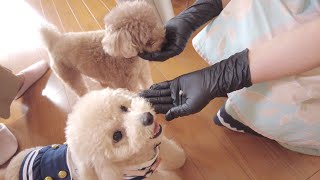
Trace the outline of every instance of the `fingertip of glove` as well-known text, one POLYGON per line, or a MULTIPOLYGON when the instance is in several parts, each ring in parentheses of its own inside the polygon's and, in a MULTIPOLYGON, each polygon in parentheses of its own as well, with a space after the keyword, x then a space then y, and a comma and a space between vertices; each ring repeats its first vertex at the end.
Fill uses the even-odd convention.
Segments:
POLYGON ((149 98, 150 94, 147 90, 145 91, 143 91, 138 94, 140 97, 145 98, 149 98))
POLYGON ((150 53, 142 52, 144 53, 139 53, 138 56, 143 59, 146 60, 151 60, 152 59, 152 55, 150 53))
POLYGON ((152 52, 148 53, 148 52, 139 53, 138 56, 143 59, 145 60, 154 61, 162 62, 170 58, 171 57, 167 57, 165 52, 157 51, 159 52, 152 52))
POLYGON ((141 97, 145 97, 145 93, 143 92, 141 92, 137 94, 139 95, 137 96, 141 97))
POLYGON ((166 121, 170 121, 174 119, 173 114, 172 115, 171 110, 170 110, 166 113, 165 117, 166 121))

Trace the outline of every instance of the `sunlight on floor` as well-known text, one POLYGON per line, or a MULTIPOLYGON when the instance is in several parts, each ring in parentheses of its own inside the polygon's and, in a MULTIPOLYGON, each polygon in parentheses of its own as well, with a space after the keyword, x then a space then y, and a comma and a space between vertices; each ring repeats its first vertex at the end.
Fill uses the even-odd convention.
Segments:
POLYGON ((22 0, 7 0, 2 2, 0 8, 0 20, 1 24, 0 33, 0 56, 6 53, 10 53, 15 52, 22 50, 26 50, 41 46, 38 30, 40 24, 44 22, 43 18, 34 11, 27 3, 22 0))

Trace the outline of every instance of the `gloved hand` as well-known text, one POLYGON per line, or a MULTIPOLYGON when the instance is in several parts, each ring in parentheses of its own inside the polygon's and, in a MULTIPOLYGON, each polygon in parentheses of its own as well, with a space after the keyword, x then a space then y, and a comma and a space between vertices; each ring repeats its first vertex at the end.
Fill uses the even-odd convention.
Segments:
POLYGON ((166 25, 166 43, 160 52, 155 52, 149 53, 145 52, 138 55, 143 59, 155 61, 164 61, 168 59, 181 53, 184 49, 188 40, 193 32, 202 25, 216 16, 219 15, 223 8, 221 0, 197 0, 194 4, 185 10, 175 17, 169 20, 166 25))
POLYGON ((250 72, 248 58, 248 49, 235 54, 227 59, 206 68, 178 77, 173 80, 152 85, 150 89, 143 91, 140 95, 148 100, 152 104, 157 113, 166 113, 166 120, 171 120, 178 117, 196 113, 202 110, 213 98, 225 96, 226 94, 240 89, 244 87, 248 87, 252 85, 250 72))

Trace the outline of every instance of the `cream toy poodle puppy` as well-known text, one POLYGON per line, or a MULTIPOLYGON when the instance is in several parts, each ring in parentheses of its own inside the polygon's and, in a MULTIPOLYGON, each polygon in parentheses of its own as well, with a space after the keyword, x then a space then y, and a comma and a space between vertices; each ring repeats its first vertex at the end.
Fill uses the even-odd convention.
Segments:
POLYGON ((85 95, 76 103, 68 117, 66 129, 66 143, 62 145, 55 145, 43 147, 38 147, 25 150, 15 156, 8 166, 6 173, 6 180, 34 180, 38 179, 47 180, 55 180, 59 179, 70 180, 102 180, 139 179, 168 180, 181 179, 175 174, 174 170, 182 166, 185 161, 185 152, 173 141, 168 139, 163 135, 162 127, 155 120, 155 113, 151 106, 147 101, 136 94, 125 89, 115 89, 107 88, 102 90, 93 90, 85 95))
POLYGON ((156 13, 152 7, 147 3, 143 1, 134 1, 121 3, 110 11, 106 16, 104 20, 105 24, 105 30, 86 32, 59 33, 54 26, 45 26, 41 28, 40 32, 43 38, 44 43, 49 53, 51 61, 51 66, 56 75, 66 83, 78 96, 82 96, 88 92, 88 88, 83 79, 82 74, 100 83, 101 87, 124 88, 137 92, 142 89, 147 89, 152 83, 151 75, 148 62, 138 57, 138 53, 145 51, 150 52, 160 50, 165 38, 165 30, 161 23, 157 20, 156 13))

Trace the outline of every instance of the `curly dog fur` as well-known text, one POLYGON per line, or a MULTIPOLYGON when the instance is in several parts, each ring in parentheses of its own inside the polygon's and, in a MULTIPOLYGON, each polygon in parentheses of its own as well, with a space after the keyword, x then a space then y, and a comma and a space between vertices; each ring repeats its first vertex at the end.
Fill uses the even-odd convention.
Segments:
MULTIPOLYGON (((115 89, 107 88, 102 90, 95 90, 90 92, 85 95, 76 103, 68 117, 67 126, 65 130, 66 134, 66 138, 69 149, 71 160, 74 168, 71 170, 73 179, 88 180, 106 180, 104 179, 116 180, 123 179, 124 172, 127 167, 137 165, 152 159, 155 153, 154 148, 160 141, 160 155, 161 161, 159 166, 148 179, 165 180, 181 179, 173 171, 182 166, 185 162, 186 157, 184 152, 174 141, 167 139, 159 129, 160 125, 153 120, 155 113, 150 104, 144 99, 138 96, 137 94, 124 89, 115 89), (115 132, 121 132, 122 136, 118 136, 115 142, 115 132), (147 113, 149 118, 148 124, 144 123, 147 113), (75 169, 77 169, 77 173, 73 173, 75 169)), ((28 149, 19 153, 10 163, 7 168, 6 175, 7 180, 19 180, 19 170, 24 157, 33 149, 28 149)))
POLYGON ((152 83, 151 75, 148 62, 138 57, 138 53, 145 51, 150 52, 160 50, 165 38, 165 31, 161 23, 157 21, 156 14, 151 6, 147 3, 143 1, 136 1, 132 2, 125 2, 120 4, 111 10, 105 17, 105 30, 86 32, 80 32, 60 33, 54 26, 44 26, 40 31, 50 56, 51 62, 51 67, 58 77, 68 85, 78 96, 82 96, 88 92, 88 88, 84 81, 82 74, 100 83, 101 87, 124 88, 137 92, 142 89, 147 89, 152 83))

